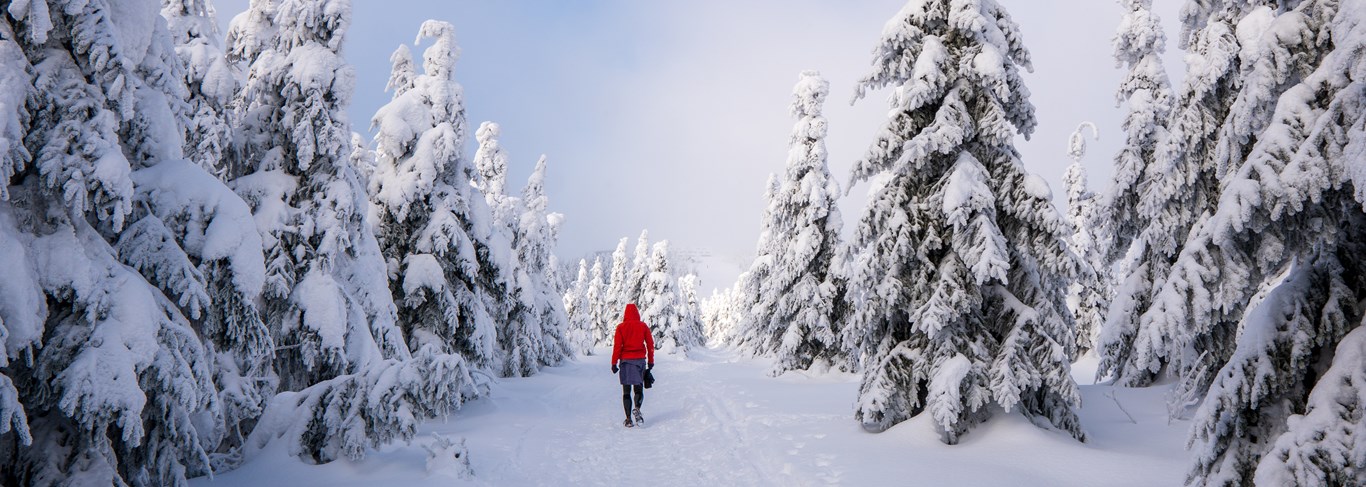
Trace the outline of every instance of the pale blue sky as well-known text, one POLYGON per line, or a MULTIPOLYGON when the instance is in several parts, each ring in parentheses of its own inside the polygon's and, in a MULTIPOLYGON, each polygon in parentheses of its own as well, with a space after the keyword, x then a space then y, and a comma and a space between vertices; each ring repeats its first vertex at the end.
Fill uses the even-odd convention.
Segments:
MULTIPOLYGON (((456 78, 464 86, 471 129, 487 119, 502 124, 502 142, 512 157, 509 190, 519 191, 539 155, 548 155, 547 191, 552 209, 566 215, 559 248, 562 259, 575 259, 589 251, 612 248, 618 239, 650 229, 652 240, 669 239, 674 249, 703 249, 738 262, 753 256, 767 175, 783 169, 792 121, 786 110, 801 70, 817 69, 832 83, 827 108, 831 172, 844 186, 854 159, 860 158, 886 114, 885 93, 875 93, 849 107, 855 81, 868 71, 871 50, 886 22, 902 7, 904 0, 597 1, 355 0, 353 24, 343 55, 357 67, 358 83, 350 114, 355 129, 364 133, 375 110, 390 98, 383 90, 389 73, 389 56, 400 43, 411 44, 422 21, 431 18, 453 22, 462 51, 456 78)), ((1067 137, 1079 122, 1091 120, 1099 127, 1101 140, 1093 143, 1086 160, 1094 190, 1108 185, 1111 161, 1122 139, 1113 95, 1122 73, 1115 68, 1110 41, 1121 17, 1118 2, 1101 0, 1000 0, 1020 25, 1036 69, 1025 76, 1040 123, 1033 137, 1018 144, 1027 168, 1048 180, 1060 205, 1067 137)), ((865 192, 858 187, 840 202, 846 229, 852 229, 862 212, 865 192)), ((247 0, 216 0, 221 24, 246 8, 247 0)), ((1171 26, 1181 0, 1157 0, 1157 13, 1171 26)), ((703 290, 730 285, 734 275, 704 276, 703 290)), ((1173 42, 1169 41, 1169 59, 1180 59, 1173 42)))

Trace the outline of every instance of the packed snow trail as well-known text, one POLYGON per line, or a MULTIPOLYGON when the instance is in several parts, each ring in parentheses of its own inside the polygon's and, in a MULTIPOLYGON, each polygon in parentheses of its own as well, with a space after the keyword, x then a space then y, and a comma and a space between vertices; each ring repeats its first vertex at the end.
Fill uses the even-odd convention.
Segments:
POLYGON ((916 418, 880 434, 865 433, 852 418, 852 403, 858 390, 857 374, 791 372, 777 379, 766 376, 767 359, 750 359, 729 350, 702 349, 688 357, 659 355, 654 369, 658 382, 645 393, 645 427, 624 428, 621 392, 603 351, 528 378, 498 380, 490 397, 472 402, 448 421, 428 423, 411 444, 389 445, 357 462, 339 461, 319 466, 303 464, 273 447, 235 471, 193 482, 199 486, 331 485, 706 485, 921 485, 1114 486, 1181 485, 1188 462, 1183 446, 1187 424, 1167 422, 1163 395, 1167 388, 1117 389, 1105 386, 1082 386, 1086 402, 1080 414, 1091 440, 1083 445, 1062 432, 1040 429, 1018 414, 1000 412, 953 447, 941 444, 926 417, 916 418), (441 471, 427 472, 424 445, 433 442, 433 433, 467 441, 474 478, 458 480, 441 471), (1112 392, 1138 423, 1134 424, 1107 394, 1112 392))

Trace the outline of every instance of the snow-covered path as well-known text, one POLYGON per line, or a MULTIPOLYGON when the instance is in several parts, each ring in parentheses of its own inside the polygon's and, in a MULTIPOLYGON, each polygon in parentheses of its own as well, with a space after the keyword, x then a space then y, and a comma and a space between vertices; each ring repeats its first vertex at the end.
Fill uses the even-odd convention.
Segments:
POLYGON ((499 380, 491 397, 473 402, 448 421, 429 423, 410 445, 391 445, 359 462, 341 461, 313 467, 270 451, 240 469, 196 485, 704 485, 1038 485, 1043 486, 1180 485, 1186 468, 1185 423, 1168 423, 1162 401, 1163 387, 1149 390, 1118 389, 1118 399, 1139 423, 1134 425, 1108 396, 1111 387, 1084 386, 1083 422, 1092 438, 1083 445, 1060 433, 1039 429, 1017 414, 998 414, 955 446, 941 445, 925 417, 913 419, 879 435, 860 430, 850 413, 858 382, 856 375, 790 373, 776 379, 764 375, 768 361, 740 357, 728 350, 701 350, 686 358, 660 355, 656 369, 657 385, 646 392, 644 428, 623 428, 619 388, 603 354, 589 356, 530 378, 499 380), (466 438, 475 479, 458 481, 443 473, 426 471, 426 445, 434 434, 466 438))
MULTIPOLYGON (((777 485, 795 474, 792 464, 798 462, 820 467, 822 478, 839 480, 827 454, 803 453, 803 448, 828 436, 820 430, 847 418, 847 414, 833 415, 828 404, 795 403, 785 408, 786 398, 755 387, 742 378, 751 374, 755 381, 771 381, 760 374, 722 373, 735 364, 718 355, 702 351, 689 361, 662 357, 656 370, 660 382, 646 393, 646 427, 631 429, 623 428, 619 389, 603 355, 588 357, 575 364, 546 371, 556 384, 548 388, 531 381, 506 381, 495 400, 469 408, 470 422, 477 422, 483 407, 498 408, 495 421, 505 424, 494 430, 483 425, 451 428, 448 432, 469 438, 476 473, 493 484, 583 485, 587 484, 626 485, 643 482, 647 485, 777 485)), ((834 402, 847 403, 854 383, 844 380, 833 385, 844 398, 834 402)), ((746 372, 758 372, 752 367, 745 367, 746 372)))

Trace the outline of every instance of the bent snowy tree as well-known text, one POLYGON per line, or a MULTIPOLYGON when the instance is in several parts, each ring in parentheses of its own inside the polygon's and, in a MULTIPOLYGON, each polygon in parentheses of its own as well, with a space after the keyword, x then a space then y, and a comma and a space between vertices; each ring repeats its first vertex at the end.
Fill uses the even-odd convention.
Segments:
POLYGON ((1026 172, 1011 141, 1018 133, 1031 134, 1036 121, 1018 70, 1031 64, 1016 24, 996 1, 913 0, 888 23, 874 52, 873 71, 859 83, 856 100, 872 89, 892 87, 890 118, 864 158, 855 164, 853 180, 871 182, 869 202, 852 241, 848 261, 850 315, 842 335, 859 356, 864 372, 855 414, 867 430, 880 431, 924 412, 930 413, 944 443, 955 443, 971 426, 986 419, 993 403, 1012 411, 1016 407, 1038 424, 1050 424, 1080 439, 1085 439, 1074 410, 1080 399, 1068 365, 1075 352, 1073 319, 1065 304, 1066 287, 1078 266, 1066 243, 1067 224, 1051 202, 1051 191, 1041 178, 1026 172))

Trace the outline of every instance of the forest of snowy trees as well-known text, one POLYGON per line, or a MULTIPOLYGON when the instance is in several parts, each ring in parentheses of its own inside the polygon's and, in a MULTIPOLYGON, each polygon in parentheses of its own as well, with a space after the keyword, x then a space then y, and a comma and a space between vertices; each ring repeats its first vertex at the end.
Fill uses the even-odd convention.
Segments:
POLYGON ((346 115, 356 75, 339 54, 352 16, 347 0, 257 1, 221 34, 208 0, 6 0, 0 16, 0 154, 0 261, 0 484, 167 485, 234 468, 271 442, 286 442, 288 452, 314 463, 361 456, 382 443, 413 436, 420 421, 448 415, 465 401, 486 394, 489 377, 529 375, 571 356, 553 249, 561 216, 549 211, 544 189, 545 157, 519 196, 504 192, 507 159, 498 149, 496 124, 476 134, 481 147, 474 161, 464 152, 470 132, 455 71, 458 50, 450 23, 427 21, 415 34, 427 45, 419 66, 405 45, 396 50, 389 91, 394 99, 374 115, 372 142, 356 134, 346 115))
POLYGON ((1358 485, 1366 481, 1366 434, 1360 412, 1366 401, 1365 253, 1366 131, 1366 2, 1347 0, 1187 2, 1178 46, 1188 53, 1185 82, 1173 90, 1160 60, 1167 41, 1149 0, 1120 0, 1126 13, 1114 38, 1115 59, 1127 72, 1116 96, 1126 110, 1124 146, 1114 158, 1114 179, 1101 193, 1088 190, 1082 159, 1088 123, 1069 142, 1066 216, 1054 209, 1047 184, 1025 170, 1012 143, 1034 129, 1033 109, 1018 72, 1031 62, 1016 25, 996 1, 912 0, 887 24, 856 98, 871 89, 892 87, 889 118, 852 174, 852 182, 871 181, 867 206, 850 241, 828 250, 840 235, 824 226, 839 215, 828 202, 828 168, 817 148, 825 126, 812 130, 819 102, 804 77, 793 96, 797 122, 786 176, 770 182, 756 261, 733 288, 712 298, 707 307, 708 329, 755 354, 774 355, 779 368, 809 368, 814 361, 858 371, 863 377, 855 414, 868 430, 879 431, 924 412, 931 415, 945 443, 954 443, 996 405, 1085 439, 1074 412, 1080 403, 1068 364, 1088 350, 1099 356, 1099 379, 1134 388, 1175 380, 1170 415, 1192 420, 1190 485, 1358 485), (773 302, 795 282, 821 285, 805 302, 834 299, 813 316, 773 302))
POLYGON ((389 101, 372 116, 368 139, 346 117, 357 75, 340 54, 351 22, 351 0, 256 0, 221 33, 210 0, 4 0, 0 2, 0 326, 0 485, 172 485, 241 466, 271 444, 312 464, 358 458, 488 394, 496 377, 524 377, 608 346, 626 303, 637 303, 662 352, 684 355, 711 342, 773 359, 772 376, 795 370, 840 370, 861 377, 850 415, 866 430, 878 433, 925 413, 944 444, 955 444, 994 414, 1018 412, 1037 425, 1086 442, 1071 364, 1086 354, 1099 360, 1098 380, 1129 388, 1174 383, 1169 414, 1191 422, 1189 486, 1366 484, 1366 49, 1366 0, 1188 0, 1176 46, 1187 54, 1184 81, 1173 87, 1161 61, 1168 43, 1149 0, 1118 0, 1126 12, 1114 37, 1124 140, 1103 190, 1089 190, 1085 166, 1087 123, 1070 140, 1063 212, 1044 178, 1029 171, 1014 144, 1038 125, 1021 70, 1033 69, 1021 29, 996 0, 910 0, 883 28, 853 99, 886 90, 888 114, 844 184, 831 174, 824 111, 831 84, 813 70, 798 74, 789 110, 793 120, 785 168, 768 179, 754 260, 733 286, 706 298, 666 241, 622 238, 608 258, 589 256, 565 273, 555 250, 565 216, 552 211, 545 184, 555 159, 540 155, 520 192, 508 192, 509 156, 498 123, 467 121, 453 24, 429 19, 390 58, 389 101), (836 201, 860 183, 869 190, 849 232, 836 201))
POLYGON ((576 278, 569 282, 562 297, 567 316, 568 332, 575 353, 593 354, 597 348, 611 348, 616 324, 621 323, 626 304, 635 303, 639 305, 642 320, 649 324, 655 337, 656 349, 669 353, 685 353, 704 344, 704 332, 701 299, 698 294, 698 278, 677 267, 676 257, 670 253, 668 240, 650 244, 648 231, 642 231, 628 260, 626 249, 630 239, 622 237, 610 258, 610 269, 604 269, 603 258, 595 257, 591 269, 586 258, 578 263, 576 278))

